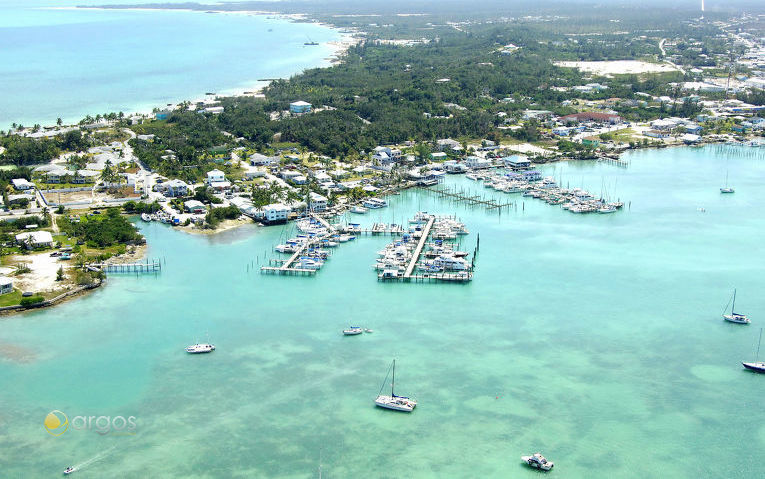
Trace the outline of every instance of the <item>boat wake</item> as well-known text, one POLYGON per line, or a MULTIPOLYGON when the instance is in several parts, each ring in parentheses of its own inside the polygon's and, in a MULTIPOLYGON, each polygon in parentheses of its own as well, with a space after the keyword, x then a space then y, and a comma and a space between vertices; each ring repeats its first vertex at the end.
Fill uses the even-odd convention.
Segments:
POLYGON ((106 457, 118 446, 115 445, 105 450, 100 452, 91 458, 85 461, 80 463, 73 466, 73 472, 81 470, 106 457))

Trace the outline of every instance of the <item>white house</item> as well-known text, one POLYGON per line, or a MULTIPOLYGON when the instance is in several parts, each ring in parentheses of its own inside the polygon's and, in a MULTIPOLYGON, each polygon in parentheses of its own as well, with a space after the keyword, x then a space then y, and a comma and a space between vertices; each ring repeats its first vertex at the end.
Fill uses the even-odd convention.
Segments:
POLYGON ((16 178, 11 180, 13 186, 16 190, 23 191, 28 190, 34 188, 34 184, 30 182, 24 178, 16 178))
POLYGON ((173 179, 163 184, 162 187, 164 196, 169 197, 182 197, 188 195, 188 185, 184 181, 177 179, 173 179))
POLYGON ((206 183, 210 184, 216 182, 221 182, 225 181, 225 173, 217 169, 215 169, 208 172, 207 173, 206 183))
POLYGON ((249 157, 250 164, 253 166, 262 166, 278 164, 279 162, 279 157, 273 157, 267 156, 259 153, 255 153, 249 157))
POLYGON ((310 210, 316 212, 321 212, 326 210, 327 206, 328 199, 321 195, 311 191, 310 196, 310 210))
POLYGON ((17 243, 24 246, 28 249, 46 247, 52 247, 53 243, 53 239, 51 233, 47 231, 33 231, 18 234, 15 238, 17 243))
POLYGON ((291 212, 290 207, 280 203, 273 203, 275 204, 270 204, 263 207, 263 217, 265 222, 270 223, 276 223, 285 222, 288 218, 288 214, 291 212))
POLYGON ((531 162, 526 156, 522 155, 513 155, 511 156, 503 157, 502 160, 505 166, 510 168, 514 170, 526 170, 531 168, 531 162))
POLYGON ((0 276, 0 295, 10 293, 13 291, 13 281, 12 279, 5 276, 0 276))
POLYGON ((206 212, 206 208, 203 203, 197 200, 189 200, 184 203, 185 210, 193 214, 198 214, 206 212))
POLYGON ((491 164, 490 160, 473 156, 468 156, 465 160, 465 165, 469 168, 477 169, 481 169, 490 168, 491 164))

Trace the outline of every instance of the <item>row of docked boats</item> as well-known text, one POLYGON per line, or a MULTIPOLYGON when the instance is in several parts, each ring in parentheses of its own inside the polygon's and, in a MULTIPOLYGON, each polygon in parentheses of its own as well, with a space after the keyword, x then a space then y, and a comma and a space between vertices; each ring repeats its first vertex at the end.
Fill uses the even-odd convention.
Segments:
POLYGON ((614 213, 625 205, 621 202, 610 202, 603 198, 596 198, 589 192, 581 188, 568 189, 559 186, 552 177, 546 177, 542 179, 537 175, 533 175, 514 173, 507 173, 501 174, 495 173, 490 175, 477 176, 475 180, 482 180, 485 187, 508 193, 520 193, 523 197, 527 197, 539 199, 551 205, 559 205, 564 209, 576 214, 587 213, 596 213, 605 214, 614 213))
POLYGON ((180 224, 180 219, 176 217, 171 215, 164 211, 159 211, 153 214, 145 213, 141 213, 141 218, 144 222, 148 222, 157 221, 163 223, 170 224, 176 226, 180 224))

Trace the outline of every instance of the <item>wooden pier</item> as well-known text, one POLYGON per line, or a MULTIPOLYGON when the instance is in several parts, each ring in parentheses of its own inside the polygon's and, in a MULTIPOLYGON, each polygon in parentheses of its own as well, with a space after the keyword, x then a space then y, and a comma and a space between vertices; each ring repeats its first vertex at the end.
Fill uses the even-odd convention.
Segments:
POLYGON ((261 273, 283 274, 292 275, 314 275, 317 270, 300 268, 291 268, 291 265, 301 257, 307 249, 320 245, 322 241, 337 233, 336 228, 324 219, 314 213, 310 215, 327 229, 327 233, 323 235, 315 237, 301 244, 296 252, 280 266, 276 267, 272 266, 261 266, 261 273))
POLYGON ((431 216, 422 231, 421 236, 405 271, 403 278, 406 280, 410 279, 413 271, 419 260, 423 248, 429 236, 432 227, 436 218, 435 216, 431 216))
POLYGON ((628 162, 617 157, 606 156, 602 156, 596 161, 624 168, 626 168, 630 165, 628 162))
POLYGON ((142 274, 143 273, 156 273, 161 271, 161 262, 157 260, 140 263, 93 263, 85 265, 85 268, 91 271, 95 271, 107 273, 142 274))
POLYGON ((477 195, 471 195, 464 190, 459 190, 448 188, 422 188, 425 190, 432 192, 441 198, 447 198, 466 203, 470 206, 482 206, 489 210, 500 210, 504 208, 510 208, 515 206, 514 202, 506 203, 500 203, 492 198, 487 198, 477 195))

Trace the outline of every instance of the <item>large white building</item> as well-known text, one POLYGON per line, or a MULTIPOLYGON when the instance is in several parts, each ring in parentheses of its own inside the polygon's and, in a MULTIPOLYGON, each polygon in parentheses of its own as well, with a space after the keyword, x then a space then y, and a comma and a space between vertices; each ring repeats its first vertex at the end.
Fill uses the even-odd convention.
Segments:
POLYGON ((275 204, 270 204, 263 207, 263 218, 265 222, 270 223, 277 223, 286 222, 286 221, 291 210, 290 207, 280 203, 273 203, 275 204))
POLYGON ((28 249, 46 247, 52 247, 53 243, 53 239, 51 233, 47 231, 33 231, 31 232, 27 232, 21 233, 15 236, 17 243, 24 246, 28 249))

